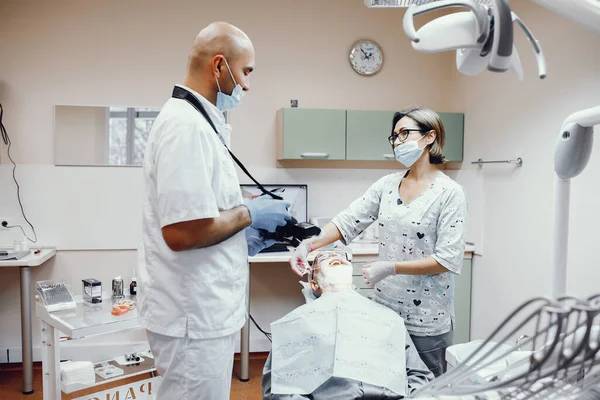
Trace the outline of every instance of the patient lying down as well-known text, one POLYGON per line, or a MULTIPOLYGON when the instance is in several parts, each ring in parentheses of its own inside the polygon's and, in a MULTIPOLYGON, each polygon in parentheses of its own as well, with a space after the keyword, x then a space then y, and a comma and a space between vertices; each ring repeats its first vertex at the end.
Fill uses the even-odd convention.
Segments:
POLYGON ((328 251, 319 253, 315 259, 310 284, 306 286, 304 292, 308 302, 271 324, 272 348, 263 371, 263 399, 278 400, 325 399, 329 400, 374 399, 403 399, 434 377, 420 358, 405 328, 403 319, 391 310, 367 299, 354 291, 352 287, 352 266, 344 253, 328 251))

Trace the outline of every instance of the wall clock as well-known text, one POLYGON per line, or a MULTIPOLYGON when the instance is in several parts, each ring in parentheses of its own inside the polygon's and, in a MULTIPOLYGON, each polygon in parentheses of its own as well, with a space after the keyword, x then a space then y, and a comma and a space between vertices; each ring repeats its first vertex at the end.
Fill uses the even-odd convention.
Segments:
POLYGON ((367 76, 375 74, 381 70, 383 63, 383 53, 380 46, 372 40, 358 40, 352 47, 349 54, 349 60, 352 67, 358 74, 367 76))

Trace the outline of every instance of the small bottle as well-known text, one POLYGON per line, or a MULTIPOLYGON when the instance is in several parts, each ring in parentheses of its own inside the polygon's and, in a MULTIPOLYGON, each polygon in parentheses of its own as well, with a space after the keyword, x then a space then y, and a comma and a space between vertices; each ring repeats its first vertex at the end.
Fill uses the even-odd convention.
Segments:
POLYGON ((28 251, 29 249, 28 239, 24 237, 21 243, 21 251, 28 251))
POLYGON ((137 294, 137 284, 136 277, 134 274, 132 277, 132 281, 130 284, 130 295, 132 296, 136 296, 137 294))

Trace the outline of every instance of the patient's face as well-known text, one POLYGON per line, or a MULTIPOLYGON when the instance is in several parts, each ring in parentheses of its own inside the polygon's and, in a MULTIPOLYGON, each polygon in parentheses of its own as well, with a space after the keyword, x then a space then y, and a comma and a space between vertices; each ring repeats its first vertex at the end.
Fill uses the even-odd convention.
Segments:
POLYGON ((329 251, 325 251, 317 254, 313 263, 313 270, 310 285, 315 295, 320 296, 324 290, 334 290, 351 289, 352 279, 352 264, 348 261, 348 257, 345 252, 329 251))

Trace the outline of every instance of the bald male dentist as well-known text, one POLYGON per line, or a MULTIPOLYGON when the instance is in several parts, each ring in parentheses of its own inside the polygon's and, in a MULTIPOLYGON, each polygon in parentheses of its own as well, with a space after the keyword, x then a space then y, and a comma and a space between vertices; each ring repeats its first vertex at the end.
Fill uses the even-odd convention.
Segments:
POLYGON ((265 195, 244 204, 236 171, 229 151, 231 128, 225 121, 223 111, 234 108, 249 89, 249 76, 254 68, 254 48, 248 36, 238 28, 223 22, 215 22, 203 29, 194 40, 188 61, 186 78, 183 85, 177 85, 155 121, 148 140, 144 162, 145 196, 143 206, 142 242, 138 254, 139 314, 150 344, 158 373, 163 377, 157 393, 157 400, 229 400, 232 374, 235 334, 246 322, 247 286, 249 277, 248 258, 274 243, 261 237, 258 228, 273 232, 290 218, 288 203, 265 195))

